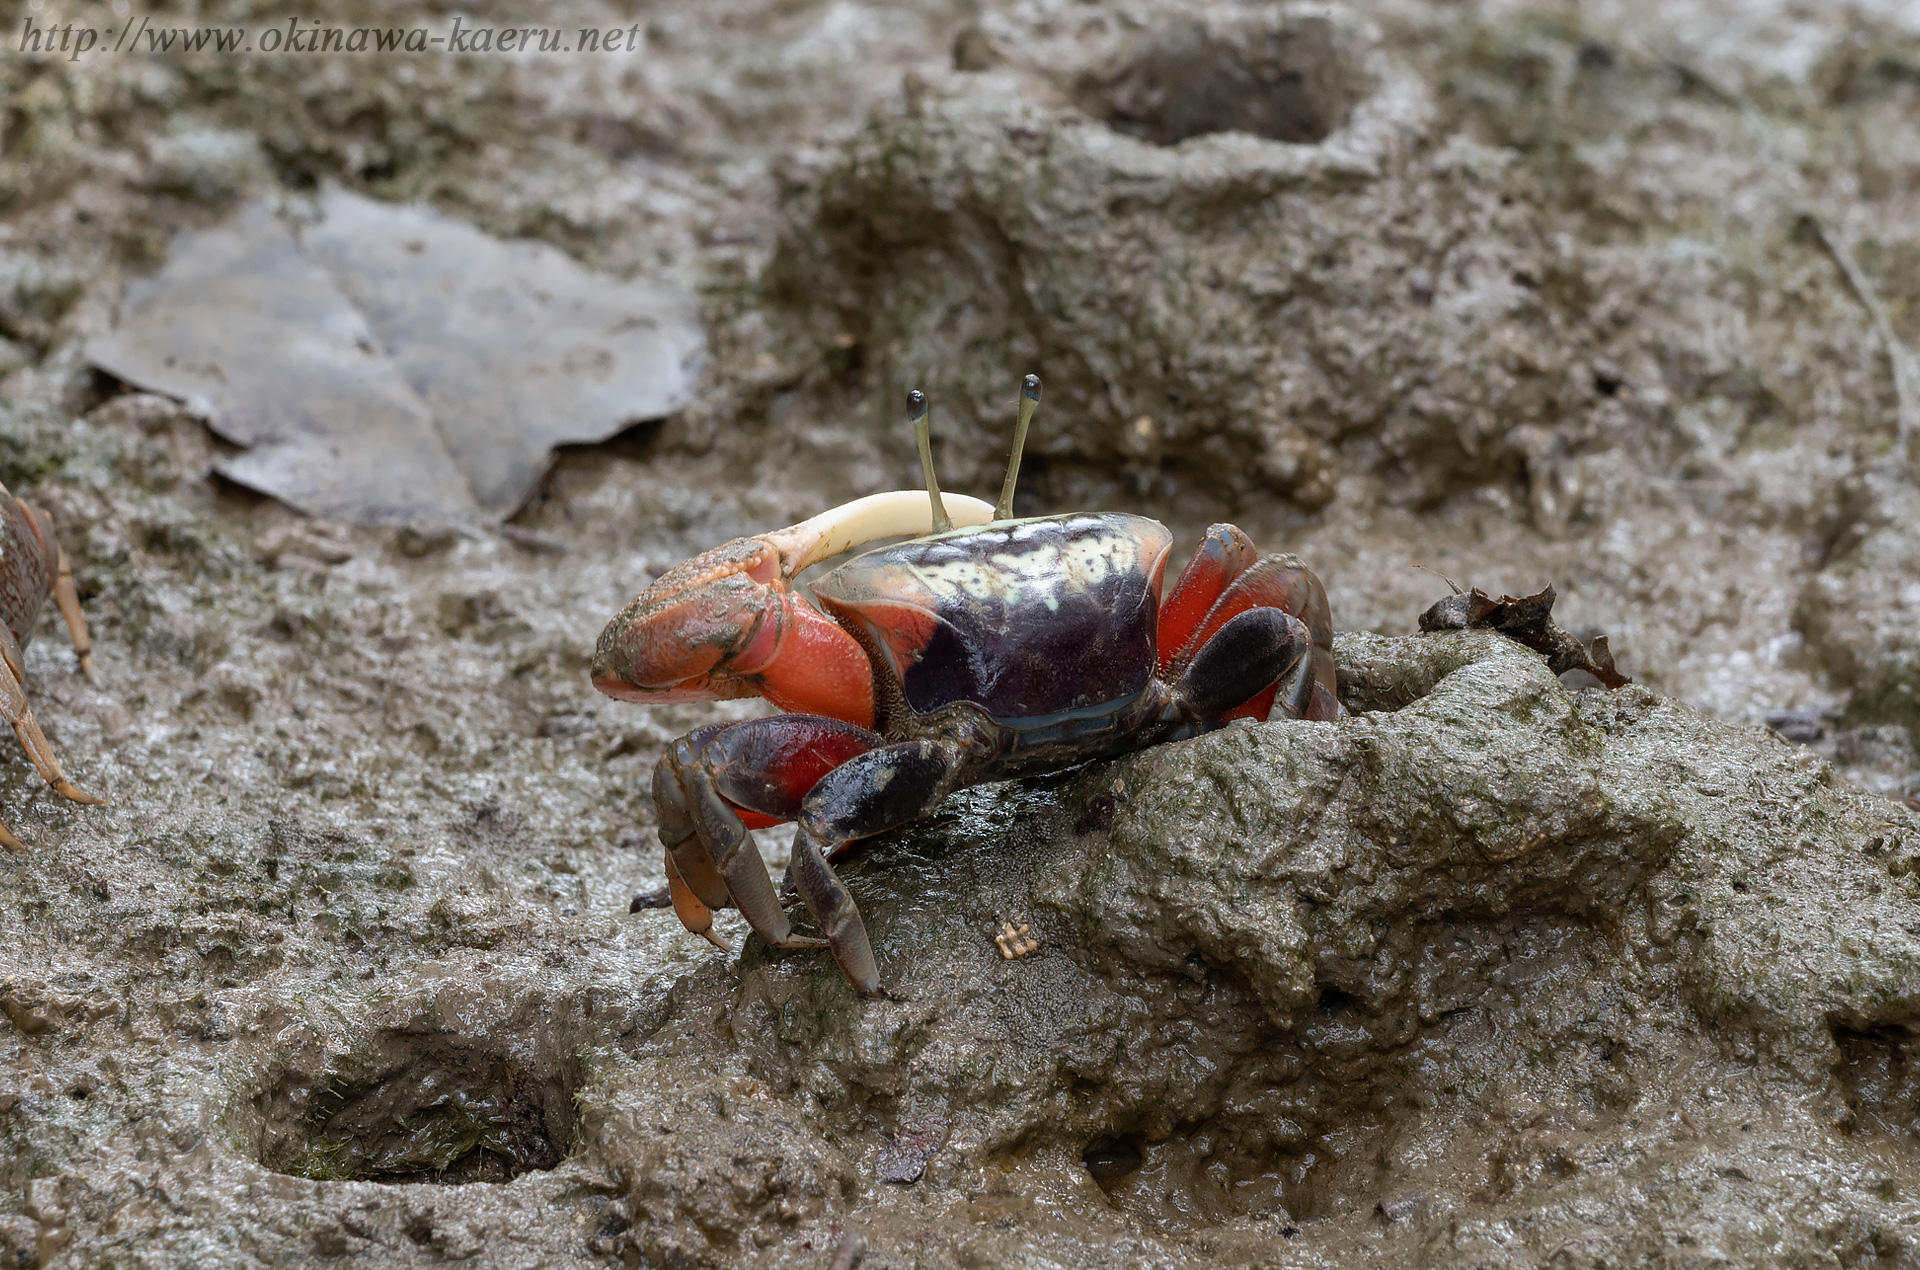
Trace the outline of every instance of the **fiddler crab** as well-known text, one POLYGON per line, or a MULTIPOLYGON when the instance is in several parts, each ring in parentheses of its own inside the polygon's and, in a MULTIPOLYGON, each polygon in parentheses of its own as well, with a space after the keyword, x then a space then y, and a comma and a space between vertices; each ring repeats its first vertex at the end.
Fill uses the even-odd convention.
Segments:
MULTIPOLYGON (((30 640, 43 605, 50 595, 55 599, 68 628, 81 670, 89 680, 95 678, 91 643, 67 556, 55 539, 51 519, 45 510, 13 496, 0 484, 0 717, 10 724, 39 774, 55 791, 77 804, 101 804, 104 800, 82 791, 68 780, 32 712, 25 693, 24 649, 30 640)), ((22 843, 0 823, 0 846, 21 851, 22 843)))
POLYGON ((932 462, 925 395, 907 398, 928 489, 870 495, 779 531, 734 540, 669 570, 626 606, 600 634, 591 675, 601 693, 644 704, 761 696, 788 714, 704 726, 677 740, 658 760, 652 781, 671 903, 684 927, 727 950, 713 929, 713 909, 734 905, 773 948, 828 947, 851 986, 863 996, 886 995, 857 906, 828 861, 848 845, 923 817, 955 790, 1195 736, 1240 718, 1338 719, 1330 610, 1322 583, 1293 555, 1261 555, 1238 527, 1213 525, 1163 601, 1160 593, 1172 535, 1160 522, 1128 513, 1077 513, 1014 519, 1010 511, 1025 436, 1041 394, 1037 375, 1024 379, 1012 453, 998 505, 940 492, 932 462), (749 830, 797 820, 789 878, 826 938, 795 935, 749 830), (913 535, 856 556, 802 587, 795 580, 811 566, 866 544, 913 535))

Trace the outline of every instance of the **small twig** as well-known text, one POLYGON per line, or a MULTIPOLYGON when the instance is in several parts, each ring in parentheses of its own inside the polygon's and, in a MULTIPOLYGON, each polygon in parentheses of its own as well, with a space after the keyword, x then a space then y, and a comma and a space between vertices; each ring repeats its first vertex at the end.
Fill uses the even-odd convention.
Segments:
POLYGON ((1920 431, 1920 385, 1916 385, 1916 373, 1907 351, 1894 330, 1884 307, 1868 279, 1844 243, 1831 233, 1821 218, 1812 213, 1805 213, 1821 242, 1841 270, 1872 321, 1892 370, 1897 403, 1896 445, 1903 450, 1920 431))

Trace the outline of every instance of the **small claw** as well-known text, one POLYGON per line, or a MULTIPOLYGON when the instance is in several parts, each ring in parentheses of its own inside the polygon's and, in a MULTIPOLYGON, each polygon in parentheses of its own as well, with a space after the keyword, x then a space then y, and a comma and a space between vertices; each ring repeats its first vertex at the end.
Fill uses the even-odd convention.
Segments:
MULTIPOLYGON (((675 863, 672 852, 668 851, 663 858, 668 880, 667 889, 670 903, 682 924, 687 930, 704 938, 724 952, 731 954, 731 949, 712 929, 712 911, 687 884, 675 863)), ((636 896, 630 911, 637 911, 642 897, 636 896)))
POLYGON ((0 824, 0 845, 13 851, 24 852, 26 849, 23 843, 8 830, 4 824, 0 824))
MULTIPOLYGON (((655 891, 636 894, 630 902, 629 913, 635 913, 651 909, 674 907, 678 914, 679 908, 673 894, 672 883, 655 891)), ((709 910, 703 918, 708 924, 703 928, 691 931, 698 934, 723 952, 731 955, 733 949, 711 928, 711 915, 709 910)), ((689 916, 682 914, 683 926, 689 916)))

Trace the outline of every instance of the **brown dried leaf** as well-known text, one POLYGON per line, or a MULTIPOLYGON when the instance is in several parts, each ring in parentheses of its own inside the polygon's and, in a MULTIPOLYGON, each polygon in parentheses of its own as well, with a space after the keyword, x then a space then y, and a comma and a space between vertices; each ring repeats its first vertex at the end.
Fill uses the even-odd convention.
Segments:
POLYGON ((1550 584, 1539 593, 1525 597, 1502 596, 1497 602, 1478 588, 1441 599, 1420 616, 1420 630, 1427 632, 1475 627, 1487 627, 1546 656, 1550 670, 1557 675, 1576 669, 1589 673, 1611 690, 1632 682, 1616 670, 1606 635, 1598 636, 1588 646, 1555 624, 1550 613, 1557 595, 1550 584))
POLYGON ((667 415, 690 399, 705 347, 692 298, 590 272, 550 246, 500 241, 427 208, 389 205, 333 189, 321 196, 313 223, 297 228, 267 203, 253 203, 228 225, 182 236, 160 273, 129 288, 118 328, 88 345, 90 361, 131 384, 185 400, 220 434, 248 450, 219 464, 223 474, 315 515, 365 523, 449 522, 511 515, 535 488, 556 444, 602 441, 630 423, 667 415))

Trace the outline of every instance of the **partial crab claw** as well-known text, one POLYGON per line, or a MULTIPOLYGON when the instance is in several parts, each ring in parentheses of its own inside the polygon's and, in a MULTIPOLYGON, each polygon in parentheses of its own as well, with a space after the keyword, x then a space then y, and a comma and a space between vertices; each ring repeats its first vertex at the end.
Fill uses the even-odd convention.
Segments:
MULTIPOLYGON (((591 670, 595 687, 611 697, 643 703, 714 700, 761 695, 785 711, 820 714, 870 727, 873 714, 871 669, 859 643, 791 586, 795 577, 813 564, 877 539, 929 533, 932 506, 925 492, 899 491, 861 498, 789 528, 731 541, 671 569, 627 605, 601 632, 591 670)), ((984 524, 993 518, 993 507, 978 499, 946 493, 941 500, 955 527, 984 524)))

